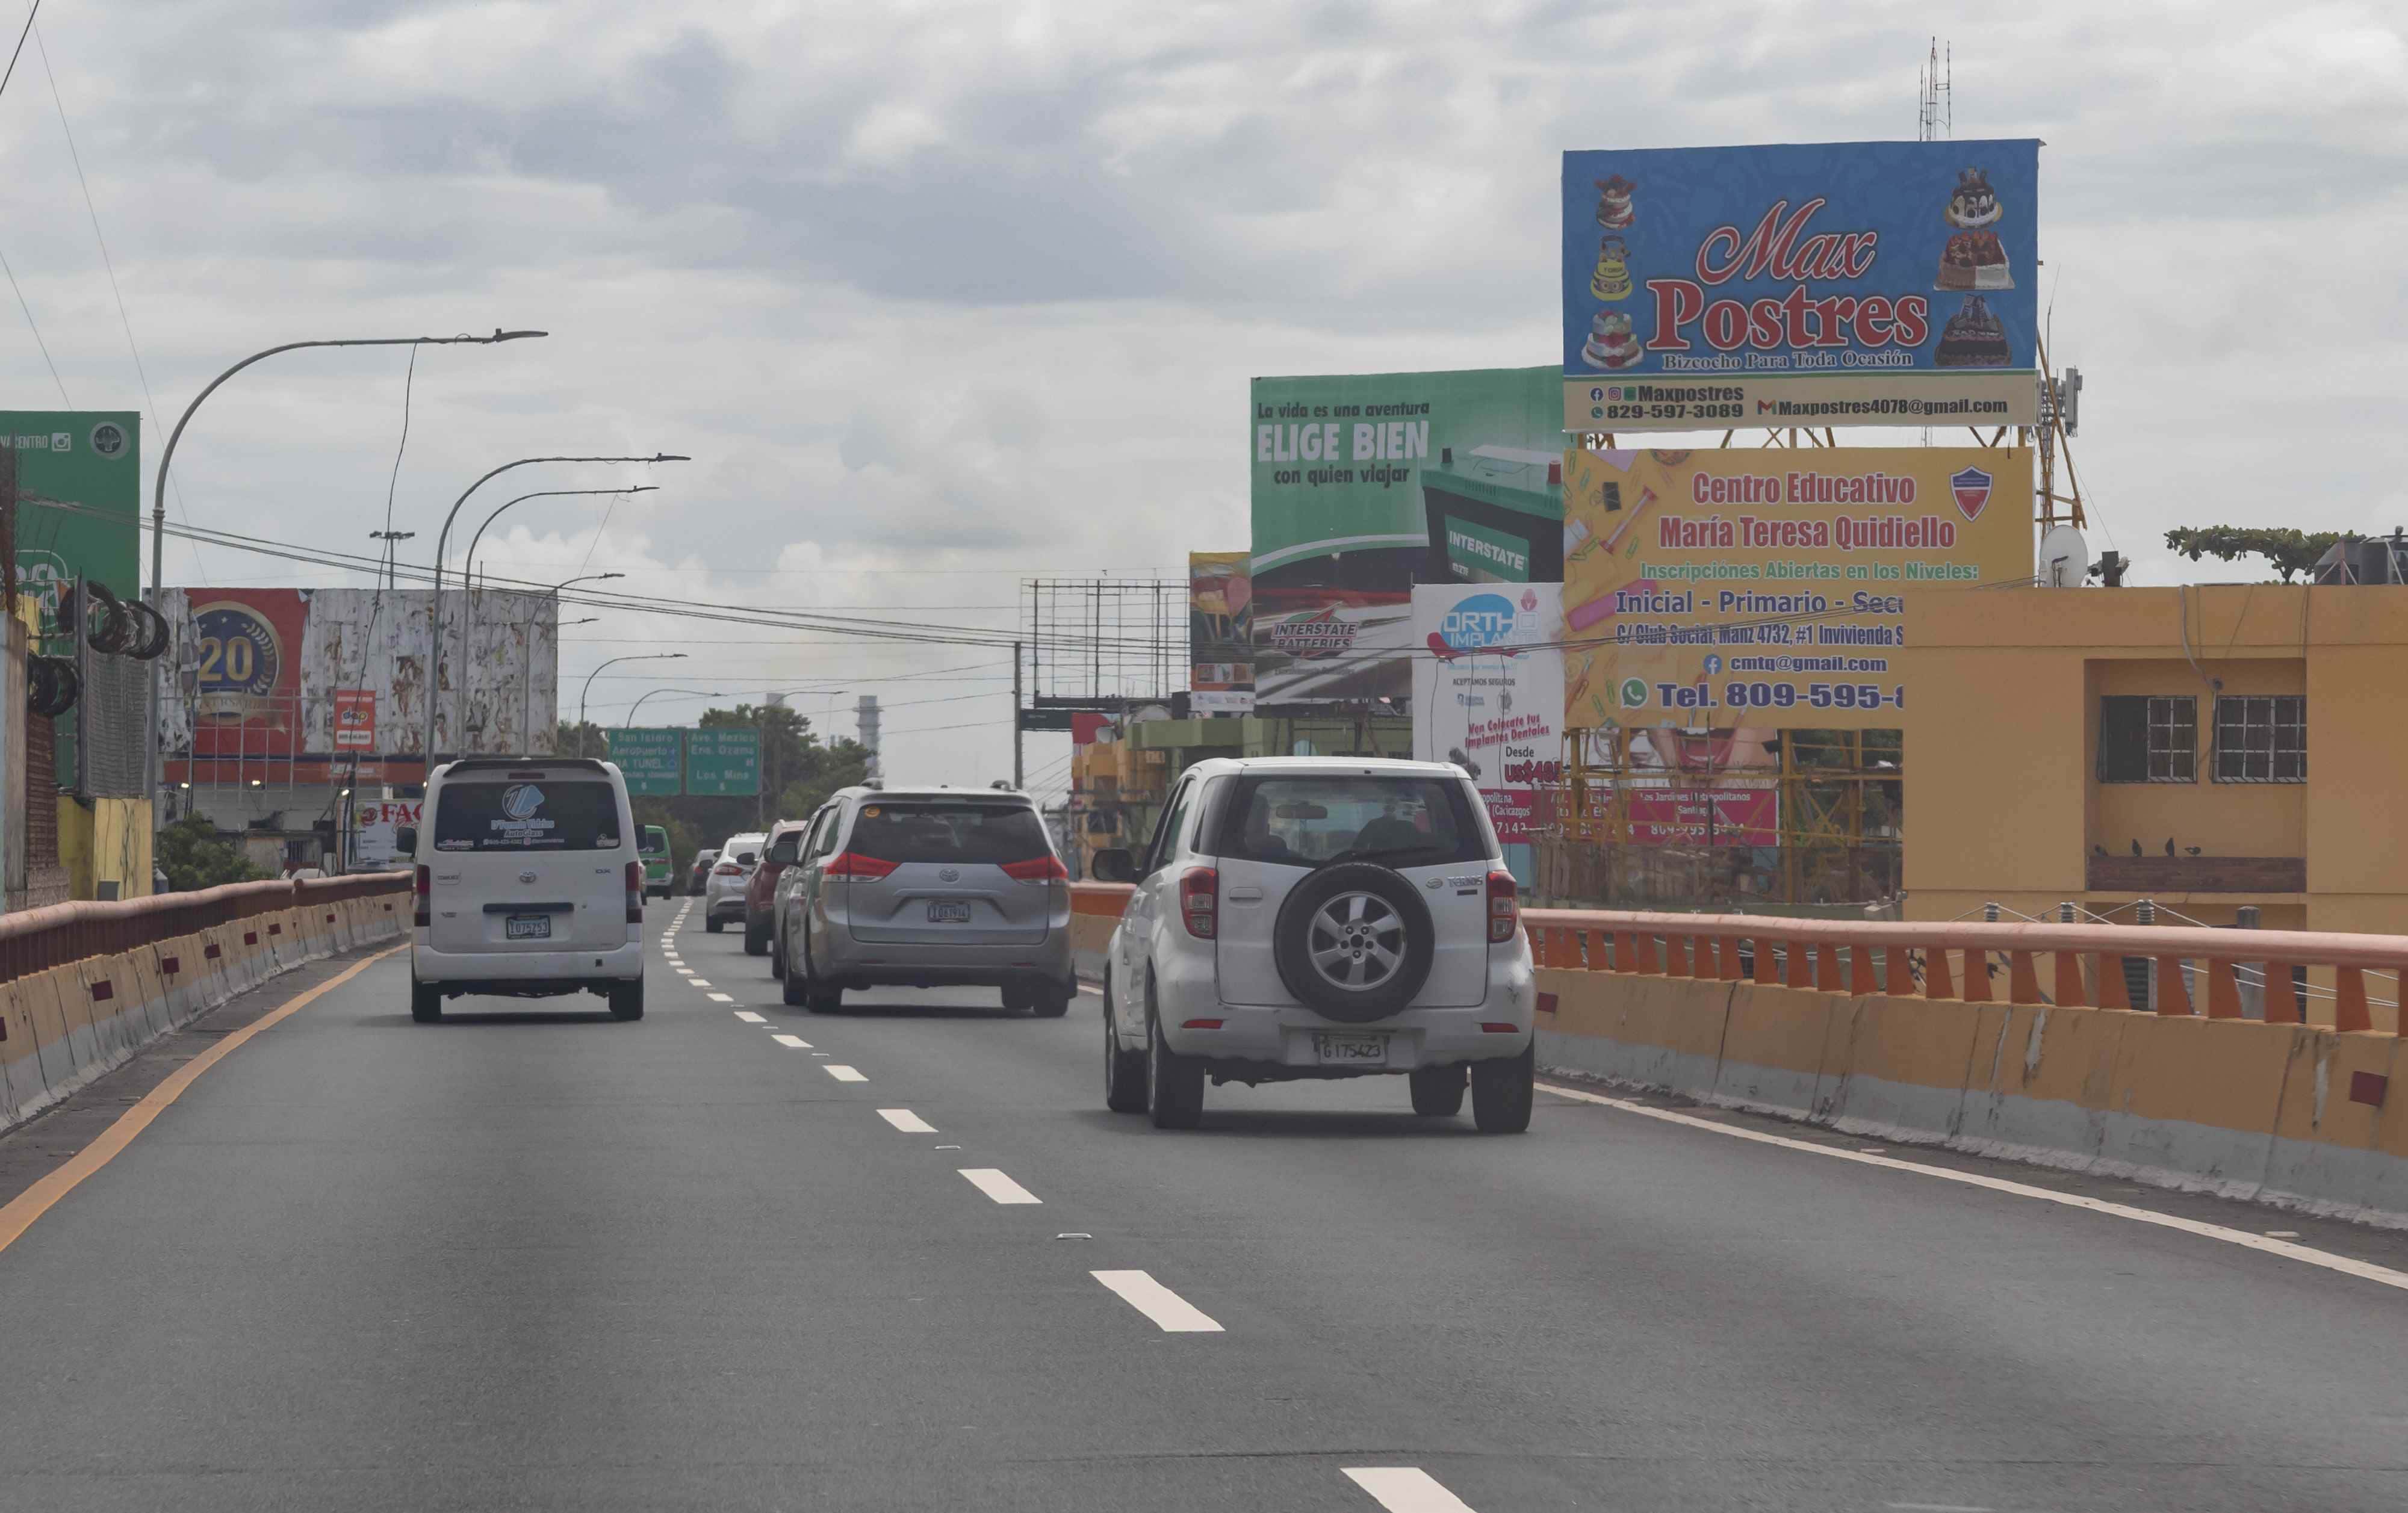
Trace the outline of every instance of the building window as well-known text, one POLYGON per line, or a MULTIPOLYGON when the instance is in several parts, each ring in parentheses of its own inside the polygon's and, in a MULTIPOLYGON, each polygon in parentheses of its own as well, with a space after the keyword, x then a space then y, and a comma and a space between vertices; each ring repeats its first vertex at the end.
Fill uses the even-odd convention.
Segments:
POLYGON ((2237 783, 2302 783, 2306 775, 2305 698, 2300 696, 2219 696, 2215 702, 2215 781, 2237 783))
POLYGON ((2196 781, 2196 698, 2186 696, 2108 696, 2101 699, 2099 759, 2099 780, 2110 783, 2190 783, 2196 781))

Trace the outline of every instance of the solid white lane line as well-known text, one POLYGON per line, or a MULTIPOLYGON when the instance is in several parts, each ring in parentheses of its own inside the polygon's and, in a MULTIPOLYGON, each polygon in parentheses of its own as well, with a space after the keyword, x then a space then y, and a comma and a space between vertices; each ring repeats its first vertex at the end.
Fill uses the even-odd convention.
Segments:
POLYGON ((1079 987, 1079 992, 1082 993, 1091 993, 1099 997, 1102 996, 1102 991, 1099 986, 1089 984, 1082 982, 1079 987))
POLYGON ((936 1128, 909 1108, 882 1108, 877 1111, 882 1119, 896 1130, 906 1133, 937 1133, 936 1128))
POLYGON ((736 1018, 744 1022, 755 1024, 767 1023, 764 1016, 754 1011, 738 1009, 734 1012, 736 1018))
POLYGON ((706 995, 710 1001, 724 1003, 731 1003, 735 1002, 734 998, 729 994, 714 992, 706 995))
POLYGON ((2171 1229, 2302 1263, 2408 1292, 2408 1273, 2274 1238, 2074 1193, 2052 1191, 1994 1177, 1792 1139, 1609 1096, 1541 1082, 1539 1091, 1742 1140, 1873 1166, 1906 1172, 2171 1229))
POLYGON ((998 1169, 980 1168, 976 1169, 959 1169, 959 1174, 998 1205, 1035 1205, 1042 1203, 1039 1199, 998 1169))
POLYGON ((831 1078, 841 1082, 866 1082, 867 1077, 851 1065, 837 1063, 831 1063, 823 1068, 831 1078))
POLYGON ((1224 1327, 1142 1270, 1095 1270, 1090 1275, 1167 1333, 1222 1333, 1224 1327))
POLYGON ((790 1049, 811 1049, 810 1044, 797 1036, 788 1034, 775 1034, 772 1038, 778 1043, 790 1049))
POLYGON ((1390 1513, 1473 1513, 1469 1506, 1418 1467, 1342 1468, 1345 1474, 1390 1513))

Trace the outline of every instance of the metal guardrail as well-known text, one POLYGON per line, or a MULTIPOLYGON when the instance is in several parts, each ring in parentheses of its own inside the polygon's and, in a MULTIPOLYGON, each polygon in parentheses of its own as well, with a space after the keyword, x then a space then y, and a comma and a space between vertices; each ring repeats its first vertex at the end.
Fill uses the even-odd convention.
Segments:
MULTIPOLYGON (((1565 969, 1735 980, 1827 992, 2034 1005, 2131 1009, 2125 962, 2156 963, 2159 1015, 2196 1014, 2184 963, 2201 963, 2206 984, 2204 1013, 2208 1018, 2243 1019, 2240 967, 2261 970, 2266 984, 2291 982, 2295 966, 2331 973, 2336 1030, 2346 1032, 2372 1029, 2364 974, 2408 972, 2408 935, 2056 923, 1836 921, 1756 916, 1527 908, 1520 916, 1539 965, 1565 969), (2042 991, 2041 958, 2047 958, 2050 992, 2042 991), (1993 979, 2003 965, 2003 993, 1993 979)), ((1074 913, 1118 916, 1130 889, 1125 884, 1073 884, 1074 913)), ((2267 1019, 2305 1023, 2304 997, 2269 992, 2267 1019)), ((2408 1036, 2408 1011, 2402 1011, 2396 1032, 2408 1036)))
POLYGON ((112 902, 75 901, 0 916, 0 981, 11 981, 87 958, 114 954, 219 925, 291 908, 389 894, 407 894, 412 883, 408 873, 385 873, 321 879, 265 880, 112 902))

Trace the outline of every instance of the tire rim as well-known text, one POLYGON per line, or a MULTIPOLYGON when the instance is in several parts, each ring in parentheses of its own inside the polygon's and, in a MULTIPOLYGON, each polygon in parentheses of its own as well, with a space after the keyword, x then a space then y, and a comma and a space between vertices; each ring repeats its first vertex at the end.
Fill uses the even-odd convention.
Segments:
POLYGON ((1306 954, 1315 973, 1327 984, 1346 993, 1359 993, 1374 990, 1394 978, 1404 963, 1404 920, 1383 897, 1367 892, 1348 892, 1332 896, 1311 916, 1306 934, 1306 954))

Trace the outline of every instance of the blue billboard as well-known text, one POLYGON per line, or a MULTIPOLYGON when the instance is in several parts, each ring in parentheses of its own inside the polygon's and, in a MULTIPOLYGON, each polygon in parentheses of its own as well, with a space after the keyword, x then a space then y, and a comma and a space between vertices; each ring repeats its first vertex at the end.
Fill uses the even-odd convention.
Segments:
POLYGON ((1562 178, 1563 358, 1569 430, 1814 424, 2028 423, 2036 393, 2037 139, 1566 151, 1562 178))

